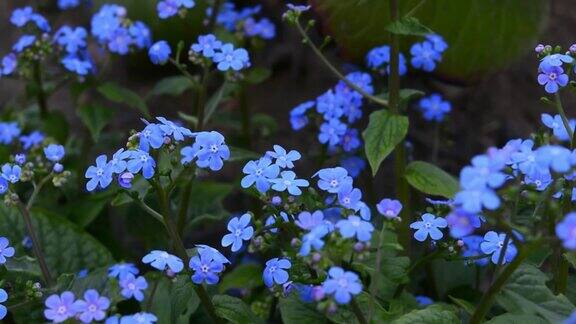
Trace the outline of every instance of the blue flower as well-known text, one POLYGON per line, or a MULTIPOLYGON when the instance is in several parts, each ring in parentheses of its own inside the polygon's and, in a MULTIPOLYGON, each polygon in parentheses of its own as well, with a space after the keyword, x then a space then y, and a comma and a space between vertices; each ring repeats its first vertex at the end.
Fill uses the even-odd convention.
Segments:
POLYGON ((1 169, 2 173, 2 177, 6 180, 11 183, 15 183, 19 182, 21 173, 21 169, 20 166, 16 165, 12 165, 12 166, 8 163, 7 163, 3 165, 1 169))
MULTIPOLYGON (((367 66, 372 69, 376 70, 383 74, 390 73, 390 47, 386 45, 382 45, 384 46, 376 47, 369 51, 366 57, 367 66)), ((407 71, 404 55, 400 53, 399 58, 399 71, 400 75, 404 75, 407 71)))
POLYGON ((15 9, 12 13, 10 18, 10 22, 15 26, 18 27, 22 27, 28 23, 34 13, 32 7, 28 6, 24 7, 15 9))
POLYGON ((17 42, 13 45, 12 50, 17 53, 20 53, 27 48, 33 44, 36 40, 36 36, 32 35, 22 35, 17 42))
POLYGON ((310 5, 296 5, 289 3, 287 5, 288 9, 301 13, 302 12, 308 11, 311 7, 310 5))
POLYGON ((433 49, 438 52, 441 53, 445 51, 448 47, 448 45, 443 38, 443 37, 437 34, 429 34, 425 36, 428 41, 433 45, 433 49))
POLYGON ((431 96, 421 99, 419 103, 419 109, 422 111, 424 119, 430 121, 437 121, 439 122, 443 120, 446 114, 448 114, 451 110, 451 106, 450 102, 443 100, 439 94, 432 94, 431 96))
POLYGON ((344 94, 337 92, 335 92, 331 89, 330 89, 316 99, 316 108, 317 112, 323 115, 326 120, 330 120, 340 118, 344 113, 343 107, 348 101, 344 94))
POLYGON ((35 23, 38 28, 39 29, 44 32, 49 32, 51 29, 49 24, 46 18, 39 14, 33 14, 30 18, 31 21, 35 23))
POLYGON ((142 175, 143 173, 144 178, 149 179, 153 177, 155 172, 156 163, 153 158, 148 154, 150 153, 140 150, 131 150, 129 159, 127 163, 127 168, 129 172, 136 174, 142 170, 142 175))
POLYGON ((443 232, 439 229, 447 227, 447 223, 445 219, 441 217, 436 218, 434 215, 427 213, 422 216, 422 221, 417 221, 410 224, 410 228, 415 229, 414 238, 419 241, 422 242, 426 240, 429 235, 432 240, 440 240, 443 236, 443 232))
MULTIPOLYGON (((560 115, 551 116, 551 115, 545 113, 541 115, 541 120, 544 125, 552 130, 554 135, 558 140, 563 141, 567 141, 571 140, 570 136, 567 131, 562 119, 560 115)), ((572 131, 574 131, 576 124, 576 120, 574 119, 568 121, 569 126, 572 131)))
POLYGON ((122 27, 119 27, 113 31, 107 44, 110 52, 119 54, 124 55, 128 53, 130 49, 130 45, 131 45, 133 41, 127 29, 122 27))
POLYGON ((137 267, 132 263, 118 263, 108 268, 108 277, 113 278, 122 278, 128 274, 131 274, 135 276, 139 274, 139 271, 137 267))
POLYGON ((13 257, 15 253, 15 249, 13 247, 9 246, 9 241, 8 239, 4 237, 0 237, 0 265, 6 263, 7 259, 8 258, 13 257))
POLYGON ((10 53, 3 57, 1 62, 0 69, 0 76, 5 75, 9 75, 13 73, 16 70, 18 62, 17 57, 14 53, 10 53))
POLYGON ((310 183, 306 180, 302 179, 296 179, 296 174, 291 171, 282 171, 279 178, 270 180, 273 184, 271 189, 282 192, 287 190, 291 195, 300 195, 303 193, 299 187, 308 187, 310 183))
POLYGON ((230 151, 225 142, 224 136, 214 130, 209 132, 199 132, 196 137, 196 142, 199 146, 198 152, 196 154, 197 160, 196 164, 201 168, 209 167, 213 171, 219 171, 223 166, 223 161, 230 159, 230 151))
POLYGON ((359 148, 362 144, 361 140, 360 139, 359 133, 357 129, 350 128, 348 129, 347 129, 344 135, 341 140, 341 143, 343 148, 345 152, 350 152, 355 150, 359 148))
POLYGON ((81 76, 85 76, 93 70, 93 64, 88 60, 83 60, 78 57, 74 56, 68 56, 63 58, 61 62, 66 69, 77 74, 81 76))
POLYGON ((186 165, 190 163, 195 159, 197 154, 200 149, 200 145, 197 143, 195 143, 191 146, 186 146, 182 148, 180 152, 182 157, 181 159, 181 163, 182 165, 186 165))
POLYGON ((55 294, 51 295, 45 300, 45 304, 46 308, 44 311, 44 315, 47 319, 56 323, 63 322, 70 318, 73 318, 77 313, 74 305, 75 301, 75 297, 73 293, 69 291, 65 291, 60 295, 55 294))
POLYGON ((193 52, 200 53, 205 57, 210 58, 214 56, 217 50, 221 49, 222 42, 217 39, 213 34, 202 35, 198 36, 197 43, 191 44, 191 49, 193 52))
POLYGON ((226 44, 221 47, 220 52, 218 52, 214 55, 213 59, 217 66, 218 70, 222 71, 226 71, 232 69, 235 71, 238 71, 249 66, 250 62, 247 51, 243 48, 235 49, 232 44, 226 44))
POLYGON ((176 1, 177 0, 166 0, 158 2, 157 7, 158 16, 162 19, 170 18, 178 13, 178 5, 176 1))
MULTIPOLYGON (((483 241, 483 237, 478 235, 470 235, 462 238, 464 245, 462 255, 467 258, 472 258, 484 255, 480 248, 480 245, 483 241)), ((488 264, 488 258, 479 258, 475 260, 476 264, 480 266, 484 266, 488 264)))
POLYGON ((281 145, 274 145, 273 147, 274 151, 267 151, 267 155, 275 159, 275 163, 278 167, 283 168, 293 168, 294 166, 293 162, 298 160, 301 158, 301 154, 297 150, 292 150, 288 153, 281 145))
POLYGON ((210 285, 218 284, 219 280, 219 275, 224 269, 224 262, 214 254, 211 250, 206 249, 198 250, 198 255, 191 258, 189 262, 189 267, 195 272, 191 277, 192 281, 197 284, 201 284, 204 282, 210 285))
POLYGON ((574 159, 570 150, 561 146, 550 145, 542 146, 536 150, 536 161, 540 166, 540 167, 545 169, 549 169, 555 172, 562 173, 568 172, 571 168, 574 163, 574 159))
POLYGON ((9 188, 9 184, 8 184, 7 180, 2 177, 0 177, 0 195, 2 195, 6 193, 7 192, 9 188))
POLYGON ((148 284, 146 280, 143 276, 135 277, 133 274, 129 273, 122 277, 121 276, 119 284, 121 289, 120 293, 125 299, 133 298, 139 301, 143 301, 144 295, 142 291, 148 288, 148 284))
POLYGON ((58 0, 57 5, 60 10, 65 10, 74 8, 79 6, 80 4, 80 0, 58 0))
POLYGON ((100 43, 106 43, 112 36, 116 29, 120 28, 121 22, 116 13, 123 7, 108 5, 104 5, 99 12, 98 12, 92 17, 91 24, 91 32, 94 37, 97 38, 100 43))
POLYGON ((498 159, 493 159, 486 155, 478 155, 473 158, 471 162, 472 166, 467 166, 461 171, 460 178, 460 182, 462 186, 488 186, 492 188, 498 188, 502 186, 507 179, 507 175, 502 172, 502 170, 505 165, 498 159))
POLYGON ((357 188, 353 188, 352 184, 347 183, 341 187, 338 193, 338 198, 340 205, 348 209, 359 210, 359 204, 362 197, 362 192, 357 188))
POLYGON ((227 264, 226 263, 230 264, 231 263, 221 252, 216 249, 212 247, 205 245, 201 244, 197 244, 196 246, 199 254, 204 253, 210 253, 213 259, 223 264, 227 264))
POLYGON ((253 37, 257 36, 263 39, 268 40, 273 39, 276 34, 276 29, 274 24, 270 20, 266 18, 262 18, 261 20, 257 21, 253 18, 249 16, 244 22, 243 26, 246 36, 253 37))
POLYGON ((164 134, 162 130, 159 125, 153 123, 149 123, 139 134, 139 148, 140 150, 148 152, 150 148, 157 149, 161 147, 164 143, 164 134))
POLYGON ((537 80, 539 84, 545 86, 545 91, 552 94, 558 92, 559 88, 567 85, 569 80, 568 75, 564 73, 563 67, 557 66, 545 65, 541 66, 537 80))
POLYGON ((385 217, 389 219, 392 219, 397 218, 401 211, 403 207, 400 201, 391 199, 382 199, 376 206, 379 213, 385 217))
POLYGON ((363 158, 355 156, 351 156, 346 158, 342 159, 340 163, 343 168, 347 170, 348 174, 353 178, 355 178, 360 175, 360 173, 364 170, 366 166, 366 162, 363 158))
POLYGON ((338 193, 342 187, 346 184, 352 184, 353 180, 347 173, 346 169, 339 167, 329 168, 322 169, 315 174, 319 177, 318 183, 318 187, 322 190, 326 191, 330 193, 338 193))
POLYGON ((270 189, 271 184, 271 180, 276 178, 280 172, 280 168, 276 164, 272 164, 272 160, 266 157, 262 157, 257 161, 250 161, 246 164, 242 170, 243 173, 246 174, 240 183, 243 188, 248 188, 254 184, 256 184, 256 188, 259 192, 264 193, 270 189))
POLYGON ((224 248, 232 245, 231 249, 233 253, 237 251, 242 247, 243 242, 251 239, 254 232, 253 227, 249 225, 251 219, 251 215, 246 213, 239 218, 237 217, 232 218, 228 223, 227 228, 230 232, 230 233, 223 236, 221 243, 224 248))
POLYGON ((152 63, 158 65, 162 65, 166 63, 169 59, 172 52, 171 48, 167 42, 162 40, 155 43, 149 48, 148 54, 150 59, 152 63))
POLYGON ((459 205, 466 211, 470 213, 478 213, 482 211, 482 206, 490 210, 496 210, 500 205, 500 199, 494 190, 481 185, 465 185, 461 191, 456 194, 454 201, 457 205, 459 205))
POLYGON ((185 139, 185 137, 191 137, 193 133, 189 129, 178 125, 171 121, 170 121, 163 117, 157 117, 156 119, 162 123, 159 126, 165 136, 171 136, 177 141, 181 141, 185 139))
POLYGON ((299 255, 306 256, 310 253, 312 248, 316 250, 321 250, 325 243, 323 239, 329 232, 328 226, 320 225, 322 226, 317 226, 313 228, 310 232, 304 235, 302 239, 302 245, 299 252, 299 255))
POLYGON ((129 28, 129 33, 133 40, 134 46, 135 44, 137 48, 142 49, 150 46, 152 41, 151 34, 150 30, 147 25, 140 21, 135 21, 129 28))
POLYGON ((86 184, 86 188, 88 191, 92 191, 98 187, 104 189, 109 186, 112 181, 112 169, 107 161, 106 155, 101 155, 97 157, 95 166, 90 166, 87 170, 85 174, 85 178, 90 179, 86 184))
POLYGON ((144 324, 151 324, 156 323, 158 319, 154 314, 145 312, 140 312, 132 315, 127 316, 123 316, 120 321, 120 324, 124 324, 125 323, 129 324, 133 323, 144 324))
MULTIPOLYGON (((499 234, 493 231, 488 231, 484 237, 484 241, 480 245, 481 251, 486 254, 492 255, 491 260, 493 264, 498 264, 499 259, 504 245, 506 234, 502 233, 499 234)), ((515 257, 517 253, 517 249, 510 238, 502 263, 503 264, 512 261, 515 257)))
MULTIPOLYGON (((284 212, 280 212, 280 218, 275 215, 271 215, 267 217, 264 225, 267 227, 274 225, 277 221, 279 223, 284 222, 288 222, 289 220, 288 215, 284 212)), ((278 229, 276 227, 272 227, 268 230, 272 233, 277 233, 278 229)))
POLYGON ((336 227, 339 231, 343 238, 351 238, 355 236, 359 241, 370 241, 374 227, 371 223, 363 220, 359 216, 352 215, 345 219, 341 220, 336 223, 336 227))
POLYGON ((475 229, 479 228, 482 224, 482 218, 478 215, 474 213, 469 213, 462 209, 457 208, 447 215, 446 219, 450 231, 450 235, 454 238, 461 238, 469 235, 473 233, 475 229))
POLYGON ((341 123, 338 119, 331 119, 328 121, 323 123, 320 127, 320 132, 318 136, 319 142, 323 144, 329 144, 330 146, 334 146, 341 142, 341 138, 343 137, 346 132, 347 127, 346 124, 341 123))
POLYGON ((291 110, 290 115, 290 122, 293 130, 297 131, 305 127, 308 123, 308 118, 305 113, 316 105, 314 101, 307 101, 297 106, 291 110))
POLYGON ((574 60, 570 55, 557 53, 555 54, 551 54, 546 56, 541 59, 541 63, 539 64, 539 68, 541 69, 545 67, 555 66, 556 67, 560 67, 565 63, 569 64, 573 62, 574 62, 574 60))
POLYGON ((71 54, 75 54, 79 49, 86 47, 86 40, 87 32, 85 28, 81 27, 72 28, 68 26, 62 26, 56 33, 54 37, 56 41, 59 45, 63 46, 66 51, 71 54))
POLYGON ((358 275, 350 271, 345 271, 342 268, 334 266, 328 272, 328 277, 322 284, 325 294, 333 294, 337 304, 347 304, 352 300, 352 296, 360 294, 362 290, 362 284, 359 279, 358 275))
POLYGON ((14 155, 14 160, 17 164, 21 166, 25 163, 26 163, 26 155, 22 153, 21 153, 14 155))
POLYGON ((536 153, 533 149, 534 143, 531 139, 523 141, 518 150, 510 155, 510 163, 514 169, 521 170, 519 171, 526 175, 530 175, 544 171, 548 171, 546 169, 541 167, 536 161, 536 153))
POLYGON ((142 258, 142 262, 148 264, 153 267, 161 271, 167 270, 168 269, 174 273, 178 273, 184 269, 183 261, 179 258, 164 251, 157 250, 153 250, 142 258))
POLYGON ((81 299, 75 302, 74 305, 75 310, 79 313, 79 319, 84 323, 90 323, 94 321, 99 321, 103 320, 106 316, 106 312, 110 305, 110 300, 107 298, 99 295, 97 291, 93 289, 88 289, 90 290, 85 291, 83 300, 81 299))
POLYGON ((569 250, 576 250, 576 213, 572 212, 565 216, 565 217, 561 222, 557 224, 555 230, 557 237, 561 240, 564 247, 569 250))
POLYGON ((263 280, 266 286, 270 288, 275 284, 281 285, 287 282, 289 278, 289 273, 284 269, 291 269, 291 262, 287 259, 272 258, 266 262, 266 266, 263 272, 263 280))
POLYGON ((125 173, 121 173, 118 177, 118 185, 122 187, 123 188, 128 189, 132 188, 132 182, 134 179, 134 174, 129 172, 123 172, 125 173))
POLYGON ((118 174, 119 174, 125 171, 127 167, 127 163, 126 161, 130 156, 130 151, 126 151, 122 148, 121 148, 113 154, 112 158, 109 162, 111 168, 113 173, 118 174))
POLYGON ((436 63, 441 61, 441 54, 435 50, 433 44, 428 41, 423 41, 425 42, 415 44, 411 47, 410 52, 412 56, 411 63, 413 67, 429 72, 433 71, 436 67, 436 63))
POLYGON ((553 180, 552 176, 548 170, 544 170, 543 172, 539 171, 534 172, 530 175, 526 175, 524 178, 524 183, 527 185, 534 185, 536 190, 540 191, 544 191, 552 182, 553 180))
MULTIPOLYGON (((20 134, 20 130, 16 123, 9 123, 13 125, 8 128, 6 123, 0 123, 0 143, 5 144, 9 144, 12 140, 12 138, 16 137, 20 134)), ((24 149, 27 150, 34 146, 38 145, 43 142, 44 138, 44 134, 38 131, 34 131, 28 135, 24 135, 20 137, 20 141, 24 149)))
POLYGON ((61 145, 55 144, 51 144, 44 148, 44 153, 47 159, 53 162, 57 162, 61 160, 64 156, 65 154, 65 150, 63 146, 61 145))
MULTIPOLYGON (((20 134, 21 130, 17 122, 0 122, 0 144, 11 144, 14 138, 18 137, 20 134)), ((26 147, 23 148, 27 149, 26 147)))
MULTIPOLYGON (((7 301, 8 299, 8 295, 5 290, 0 288, 0 303, 3 303, 7 301)), ((7 314, 7 307, 4 305, 0 304, 0 320, 4 319, 7 314)))
POLYGON ((325 224, 324 215, 320 209, 312 213, 304 211, 299 214, 295 224, 299 227, 305 230, 310 231, 317 227, 317 226, 325 224))

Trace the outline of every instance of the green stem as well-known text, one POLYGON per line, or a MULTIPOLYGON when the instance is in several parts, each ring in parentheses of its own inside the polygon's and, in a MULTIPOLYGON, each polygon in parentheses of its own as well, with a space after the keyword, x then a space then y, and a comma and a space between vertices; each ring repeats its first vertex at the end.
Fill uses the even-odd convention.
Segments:
POLYGON ((48 111, 47 96, 44 90, 43 82, 42 77, 42 71, 40 63, 41 62, 35 61, 33 65, 33 75, 34 81, 36 88, 37 93, 36 94, 37 103, 40 111, 40 115, 43 120, 48 116, 48 111))
POLYGON ((246 93, 246 87, 244 83, 241 83, 240 87, 239 96, 239 102, 242 118, 242 125, 243 135, 245 142, 246 147, 249 148, 251 147, 251 135, 252 131, 251 120, 251 116, 246 93))
POLYGON ((366 319, 359 306, 355 299, 352 299, 350 304, 351 306, 351 308, 357 319, 359 323, 364 324, 365 324, 369 323, 366 319))
POLYGON ((570 139, 570 144, 571 148, 574 148, 574 140, 573 142, 574 136, 574 132, 570 126, 569 121, 566 115, 562 105, 561 98, 558 92, 555 94, 556 104, 557 110, 560 115, 565 128, 570 139))
POLYGON ((218 14, 220 10, 221 4, 221 0, 215 0, 212 8, 212 12, 210 17, 209 18, 209 22, 207 27, 207 31, 212 32, 215 26, 216 21, 218 14))
POLYGON ((206 100, 207 87, 209 76, 209 69, 206 65, 203 69, 200 87, 199 87, 198 91, 197 106, 197 118, 198 122, 197 124, 196 131, 201 131, 204 126, 204 119, 206 100))
POLYGON ((518 254, 515 258, 498 276, 487 292, 483 294, 479 304, 473 314, 470 320, 471 324, 480 324, 492 306, 495 296, 503 287, 507 281, 514 272, 539 244, 541 242, 534 242, 529 245, 521 248, 518 254))
MULTIPOLYGON (((564 256, 563 249, 559 244, 555 244, 554 251, 555 259, 553 272, 554 278, 554 292, 557 294, 565 294, 567 287, 569 268, 568 262, 564 256)), ((570 212, 571 206, 571 195, 572 189, 569 183, 565 182, 564 194, 563 195, 562 206, 560 218, 570 212)), ((551 237, 555 235, 556 218, 551 213, 550 218, 550 231, 551 237)))
POLYGON ((307 33, 301 25, 299 19, 295 23, 298 31, 303 38, 303 42, 309 46, 317 56, 324 64, 334 74, 348 86, 353 89, 367 99, 377 104, 385 107, 388 106, 388 101, 384 99, 374 96, 368 93, 346 78, 337 68, 333 66, 323 54, 321 50, 315 45, 309 37, 307 33))
POLYGON ((159 284, 160 278, 157 278, 154 283, 152 287, 152 289, 145 308, 147 311, 151 311, 151 308, 153 304, 154 297, 157 290, 159 284))
POLYGON ((190 203, 190 198, 192 191, 194 179, 195 177, 193 172, 191 179, 188 180, 185 186, 181 196, 180 206, 179 207, 177 217, 177 225, 178 234, 182 237, 184 233, 184 229, 186 224, 186 218, 190 203))
POLYGON ((410 17, 415 14, 416 11, 421 8, 421 6, 427 1, 425 0, 421 0, 418 4, 413 7, 409 12, 404 15, 404 17, 410 17))

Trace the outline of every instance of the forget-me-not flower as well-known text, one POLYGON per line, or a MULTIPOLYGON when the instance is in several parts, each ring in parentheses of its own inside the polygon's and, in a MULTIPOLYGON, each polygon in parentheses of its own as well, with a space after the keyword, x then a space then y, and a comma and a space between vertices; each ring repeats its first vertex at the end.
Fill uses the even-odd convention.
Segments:
POLYGON ((159 127, 165 136, 171 136, 177 141, 183 141, 187 137, 192 137, 192 132, 188 128, 180 126, 173 122, 168 120, 163 117, 157 117, 156 119, 160 122, 159 127))
POLYGON ((232 44, 223 44, 219 52, 216 52, 213 58, 214 62, 218 64, 217 65, 218 70, 223 71, 231 70, 238 71, 249 66, 250 65, 248 53, 245 49, 241 48, 235 49, 232 44))
POLYGON ((127 275, 127 274, 131 274, 135 276, 139 274, 139 271, 137 267, 132 263, 117 263, 119 264, 112 265, 108 270, 108 277, 113 278, 119 278, 119 279, 127 275))
POLYGON ((281 145, 274 145, 273 147, 274 151, 267 151, 267 155, 275 159, 275 163, 278 167, 283 168, 293 168, 294 166, 293 162, 298 160, 301 158, 301 154, 295 150, 290 150, 288 153, 281 145))
POLYGON ((194 272, 191 278, 193 282, 197 284, 201 284, 204 282, 210 285, 213 285, 219 283, 219 275, 224 269, 224 263, 221 259, 217 258, 215 253, 210 250, 205 249, 199 250, 198 251, 198 255, 191 258, 189 262, 189 266, 194 272))
POLYGON ((144 298, 143 290, 147 289, 148 285, 146 279, 142 276, 135 277, 133 274, 129 273, 122 277, 121 276, 119 284, 121 289, 120 293, 125 299, 133 298, 141 302, 144 298))
POLYGON ((441 54, 437 51, 435 49, 432 43, 428 41, 425 41, 421 43, 416 43, 411 46, 410 52, 412 56, 411 62, 412 66, 418 69, 421 69, 428 72, 432 72, 436 67, 436 63, 441 60, 441 54))
POLYGON ((565 217, 561 222, 557 224, 555 229, 557 237, 562 241, 562 245, 569 250, 576 250, 576 213, 572 212, 565 216, 565 217))
POLYGON ((148 264, 153 267, 161 271, 168 269, 174 273, 178 273, 183 270, 184 266, 183 261, 178 257, 170 254, 164 251, 158 250, 153 250, 142 258, 142 262, 148 264))
POLYGON ((7 260, 7 258, 13 257, 15 253, 15 249, 13 247, 9 246, 9 240, 5 237, 0 237, 0 265, 5 264, 7 260))
MULTIPOLYGON (((505 242, 506 234, 502 233, 499 234, 493 231, 488 231, 484 237, 484 241, 480 245, 481 251, 486 254, 492 255, 491 258, 492 263, 498 264, 503 247, 505 242)), ((511 239, 509 239, 508 243, 502 263, 503 264, 510 262, 514 259, 517 253, 517 250, 511 239)))
POLYGON ((196 154, 197 159, 196 163, 198 167, 204 168, 208 167, 213 171, 219 171, 223 166, 223 161, 230 159, 230 151, 225 142, 224 136, 215 131, 201 132, 196 135, 196 142, 199 146, 198 152, 196 154))
POLYGON ((57 162, 61 160, 64 156, 65 155, 65 151, 64 146, 56 144, 50 144, 44 148, 44 153, 46 158, 51 161, 53 162, 57 162))
POLYGON ((221 49, 222 42, 217 39, 213 34, 202 35, 198 36, 197 43, 191 44, 191 50, 196 53, 201 53, 205 57, 210 58, 214 56, 217 50, 221 49))
POLYGON ((323 225, 317 226, 313 228, 310 232, 304 235, 302 239, 302 245, 299 252, 299 255, 306 256, 310 253, 312 248, 318 251, 322 249, 325 243, 323 239, 329 232, 328 226, 323 225))
POLYGON ((73 293, 69 291, 65 291, 60 295, 55 294, 51 295, 45 300, 45 304, 46 308, 44 311, 44 315, 47 319, 52 321, 56 323, 60 323, 65 321, 70 318, 73 318, 77 313, 74 306, 75 301, 75 297, 73 293))
POLYGON ((289 278, 289 273, 285 270, 291 268, 291 264, 289 260, 285 259, 274 258, 266 261, 266 266, 263 272, 263 281, 267 287, 271 287, 275 284, 281 285, 287 282, 289 278))
POLYGON ((389 219, 392 219, 397 218, 401 211, 403 207, 400 201, 391 199, 382 199, 376 206, 379 213, 385 217, 389 219))
POLYGON ((558 92, 559 88, 564 87, 568 84, 569 78, 562 67, 558 66, 545 65, 541 66, 537 80, 539 84, 545 86, 545 91, 552 94, 558 92))
POLYGON ((234 217, 228 222, 227 229, 231 232, 223 236, 221 243, 223 247, 227 247, 231 245, 232 252, 238 251, 242 246, 243 242, 251 239, 254 232, 253 226, 249 226, 251 218, 250 214, 246 213, 240 217, 234 217))
POLYGON ((424 119, 430 121, 437 121, 439 122, 443 120, 446 114, 448 114, 451 110, 451 106, 450 102, 443 100, 439 94, 433 94, 428 97, 422 98, 419 103, 418 107, 422 111, 424 119))
POLYGON ((11 183, 15 183, 19 182, 21 173, 21 167, 17 165, 11 165, 7 163, 3 165, 1 169, 2 173, 2 177, 6 180, 11 183))
POLYGON ((90 323, 94 321, 99 321, 103 320, 106 316, 106 312, 110 305, 110 300, 105 297, 100 295, 95 289, 90 289, 85 291, 84 295, 84 299, 80 299, 74 303, 74 307, 78 314, 79 314, 78 318, 84 323, 90 323))
POLYGON ((129 159, 127 163, 127 167, 128 171, 135 174, 141 171, 144 178, 149 179, 153 177, 155 172, 156 163, 152 157, 150 156, 148 152, 140 150, 131 150, 130 153, 129 159))
POLYGON ((271 189, 282 192, 287 190, 291 195, 301 195, 302 193, 300 187, 309 187, 309 182, 304 179, 297 179, 296 174, 292 171, 282 171, 279 178, 270 180, 273 184, 271 189))
MULTIPOLYGON (((7 301, 8 300, 8 296, 7 292, 3 289, 0 288, 0 303, 3 303, 7 301)), ((6 317, 7 313, 7 308, 5 305, 1 304, 0 305, 0 320, 4 319, 6 317)))
MULTIPOLYGON (((558 114, 554 116, 545 113, 541 115, 541 120, 544 125, 552 130, 553 133, 556 138, 561 141, 568 141, 571 139, 569 134, 563 122, 562 117, 558 114)), ((568 121, 568 125, 571 130, 574 131, 576 124, 576 120, 573 119, 568 121)))
POLYGON ((322 284, 325 294, 334 294, 334 300, 339 304, 348 304, 354 295, 360 294, 362 290, 362 284, 357 274, 353 272, 345 270, 339 267, 333 266, 328 272, 328 277, 322 284))
POLYGON ((86 190, 92 191, 98 187, 104 189, 109 186, 112 181, 112 177, 113 171, 110 165, 107 161, 106 155, 101 155, 97 157, 95 166, 91 166, 86 170, 85 177, 90 180, 86 184, 86 190))
POLYGON ((439 229, 447 227, 447 221, 441 217, 437 217, 431 214, 427 213, 422 216, 422 220, 414 222, 410 224, 410 228, 415 229, 414 238, 419 241, 422 242, 426 240, 429 235, 432 240, 438 240, 442 238, 444 233, 439 229))
POLYGON ((150 59, 152 63, 158 65, 162 65, 166 63, 170 57, 172 51, 168 43, 162 40, 155 43, 149 48, 148 54, 150 59))
POLYGON ((370 241, 374 227, 371 223, 363 220, 359 217, 355 215, 351 215, 346 219, 341 220, 336 223, 336 227, 339 231, 343 238, 351 238, 355 236, 359 241, 370 241))
POLYGON ((322 169, 316 173, 319 178, 318 183, 318 187, 322 190, 326 191, 330 193, 338 193, 341 188, 346 184, 352 184, 353 180, 352 179, 344 168, 340 167, 333 168, 328 168, 322 169))
POLYGON ((246 174, 241 181, 242 188, 248 188, 255 184, 257 190, 261 193, 265 193, 270 188, 271 184, 271 180, 276 178, 280 171, 278 164, 273 164, 271 159, 267 157, 263 157, 256 161, 250 161, 245 165, 243 169, 243 173, 246 174))

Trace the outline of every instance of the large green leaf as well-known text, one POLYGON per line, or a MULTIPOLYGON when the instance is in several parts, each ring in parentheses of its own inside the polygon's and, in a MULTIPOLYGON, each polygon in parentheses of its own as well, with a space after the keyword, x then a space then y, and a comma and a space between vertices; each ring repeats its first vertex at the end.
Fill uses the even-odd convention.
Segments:
POLYGON ((459 188, 458 182, 454 177, 432 164, 422 161, 414 161, 408 165, 405 172, 405 176, 408 183, 416 189, 426 194, 446 197, 447 198, 453 198, 459 188))
POLYGON ((253 323, 264 323, 264 321, 256 316, 252 311, 248 305, 238 298, 226 295, 215 295, 212 299, 217 315, 227 320, 232 323, 242 324, 253 323))
POLYGON ((187 90, 192 89, 195 84, 188 78, 184 76, 173 76, 164 78, 157 82, 153 89, 147 94, 147 99, 154 96, 164 95, 175 96, 179 96, 187 90))
MULTIPOLYGON (((443 56, 442 62, 436 71, 446 77, 466 82, 476 79, 485 74, 506 66, 521 55, 530 51, 535 43, 548 11, 548 0, 428 0, 413 14, 421 23, 443 36, 450 46, 443 56)), ((313 0, 314 8, 321 16, 324 28, 336 41, 348 57, 357 62, 362 62, 366 53, 373 47, 389 43, 390 33, 384 32, 390 23, 389 1, 375 0, 356 1, 328 0, 313 0)), ((421 0, 399 0, 400 18, 417 5, 421 0)), ((412 43, 423 39, 419 37, 402 37, 402 50, 406 55, 412 43)))
POLYGON ((541 318, 536 316, 523 314, 517 314, 505 313, 507 314, 500 315, 493 318, 486 322, 486 324, 529 324, 527 323, 534 324, 544 324, 549 323, 541 318))
MULTIPOLYGON (((94 269, 108 264, 113 261, 111 254, 103 245, 90 235, 79 228, 74 224, 63 218, 57 215, 48 215, 47 213, 33 210, 31 214, 33 227, 36 229, 41 248, 45 255, 48 266, 55 276, 65 273, 75 273, 83 269, 94 269)), ((27 235, 25 228, 23 217, 16 209, 0 206, 0 233, 6 236, 13 242, 20 242, 27 235)))
POLYGON ((575 306, 563 295, 555 295, 547 286, 548 277, 537 268, 528 264, 524 264, 512 274, 508 282, 497 296, 498 303, 510 313, 533 315, 539 316, 552 323, 559 323, 570 315, 575 310, 575 306))
POLYGON ((236 288, 251 289, 263 285, 262 276, 262 268, 259 264, 248 263, 246 264, 242 264, 236 267, 231 271, 224 276, 221 282, 218 287, 220 292, 224 293, 229 289, 236 288))
POLYGON ((151 304, 151 312, 155 314, 158 318, 158 323, 173 324, 182 324, 189 323, 189 319, 193 312, 198 308, 200 301, 194 290, 193 284, 188 275, 181 275, 170 281, 165 277, 158 277, 150 279, 149 285, 156 288, 148 289, 149 292, 155 289, 153 300, 150 300, 152 294, 147 294, 143 305, 151 304))
POLYGON ((91 135, 94 142, 98 141, 100 134, 103 129, 109 122, 114 116, 114 111, 102 106, 95 104, 89 104, 83 106, 78 109, 77 113, 79 117, 89 130, 91 135))
POLYGON ((373 175, 376 174, 382 162, 406 136, 408 129, 409 122, 408 117, 390 113, 386 110, 380 110, 372 113, 369 119, 369 123, 363 134, 365 142, 365 152, 371 167, 373 175))
POLYGON ((206 225, 206 221, 218 221, 229 215, 224 208, 221 201, 230 193, 233 188, 233 186, 229 184, 213 182, 198 182, 193 185, 190 199, 187 228, 189 229, 201 225, 206 225))
POLYGON ((113 102, 125 104, 130 107, 140 111, 145 117, 149 117, 149 113, 148 108, 145 102, 141 96, 129 89, 123 87, 115 83, 111 82, 107 82, 99 86, 97 89, 105 98, 113 102))
POLYGON ((452 323, 457 324, 461 322, 457 315, 456 311, 454 307, 440 304, 434 304, 422 309, 414 310, 402 316, 391 322, 391 323, 396 324, 410 324, 414 323, 427 324, 450 324, 452 323))
POLYGON ((297 296, 297 294, 293 294, 287 298, 281 298, 279 304, 283 324, 321 324, 327 322, 326 318, 316 310, 314 304, 308 304, 301 301, 297 296))
POLYGON ((398 20, 391 23, 387 26, 386 30, 394 34, 403 35, 424 36, 433 33, 429 28, 421 24, 417 18, 413 17, 403 17, 398 20))

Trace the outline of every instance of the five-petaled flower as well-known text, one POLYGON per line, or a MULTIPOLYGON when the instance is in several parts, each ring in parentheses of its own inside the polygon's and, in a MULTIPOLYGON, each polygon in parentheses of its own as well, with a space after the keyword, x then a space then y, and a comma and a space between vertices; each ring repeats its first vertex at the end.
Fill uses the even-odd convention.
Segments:
POLYGON ((436 218, 434 215, 427 213, 422 216, 422 221, 417 221, 411 224, 409 228, 415 229, 414 238, 419 241, 422 242, 426 240, 429 235, 432 240, 438 240, 442 238, 444 233, 439 229, 447 227, 447 223, 445 219, 441 217, 436 218))
POLYGON ((328 272, 329 277, 323 282, 322 286, 326 294, 334 294, 334 300, 339 304, 348 304, 354 295, 358 295, 362 290, 362 284, 357 274, 353 272, 345 270, 339 267, 333 266, 328 272))
POLYGON ((266 261, 266 266, 263 272, 263 281, 267 287, 271 287, 275 284, 281 285, 287 282, 289 278, 289 273, 285 270, 291 268, 291 264, 289 260, 285 259, 274 258, 266 261))
POLYGON ((183 261, 178 257, 170 254, 164 251, 158 250, 153 250, 142 258, 142 262, 148 264, 153 267, 161 271, 168 270, 172 271, 174 273, 178 273, 183 270, 184 266, 183 261))
POLYGON ((230 220, 226 228, 231 232, 223 236, 221 243, 224 248, 232 245, 231 249, 233 253, 237 251, 242 247, 243 241, 250 240, 254 232, 253 227, 249 225, 251 218, 250 214, 246 213, 240 217, 235 217, 230 220))

